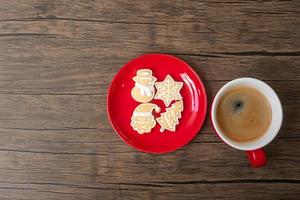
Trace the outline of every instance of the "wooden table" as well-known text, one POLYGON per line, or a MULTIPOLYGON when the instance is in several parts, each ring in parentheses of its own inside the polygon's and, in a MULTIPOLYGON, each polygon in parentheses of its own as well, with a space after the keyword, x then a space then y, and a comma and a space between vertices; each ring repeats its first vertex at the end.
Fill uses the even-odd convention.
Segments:
POLYGON ((300 37, 300 1, 244 1, 240 0, 188 1, 133 0, 125 1, 21 0, 0 0, 0 199, 26 199, 30 200, 61 199, 65 200, 116 199, 186 200, 195 199, 300 199, 300 37), (250 168, 244 152, 236 150, 222 143, 213 132, 208 121, 192 142, 181 149, 164 155, 153 155, 139 152, 128 146, 114 132, 107 119, 106 108, 107 89, 113 77, 126 62, 145 53, 155 52, 172 54, 184 60, 192 66, 203 80, 209 96, 209 103, 221 86, 228 81, 239 77, 250 76, 264 80, 274 88, 282 101, 284 112, 284 123, 279 135, 266 149, 269 161, 268 166, 258 169, 250 168))

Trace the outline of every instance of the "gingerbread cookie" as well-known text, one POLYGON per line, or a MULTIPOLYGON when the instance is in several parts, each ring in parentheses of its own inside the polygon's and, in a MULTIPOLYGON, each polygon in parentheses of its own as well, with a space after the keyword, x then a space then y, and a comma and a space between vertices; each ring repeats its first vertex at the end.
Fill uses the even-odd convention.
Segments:
POLYGON ((131 118, 131 125, 135 131, 136 130, 139 134, 149 133, 151 130, 156 124, 156 122, 153 115, 152 116, 152 112, 154 109, 156 113, 160 112, 160 108, 156 105, 151 103, 144 103, 139 105, 135 108, 135 109, 131 118))
POLYGON ((183 85, 183 83, 174 81, 172 77, 169 75, 167 75, 164 80, 165 81, 160 82, 156 82, 155 85, 157 92, 154 98, 163 100, 166 106, 169 106, 172 101, 175 100, 181 100, 182 98, 182 97, 179 92, 183 85))
POLYGON ((181 100, 172 104, 171 107, 167 108, 166 111, 167 112, 162 113, 160 117, 156 119, 160 126, 161 126, 160 131, 161 132, 162 132, 166 129, 174 132, 176 129, 176 125, 180 124, 179 123, 178 119, 181 118, 181 113, 183 110, 183 101, 181 100))
POLYGON ((135 81, 135 86, 131 91, 131 95, 135 101, 145 103, 151 101, 153 98, 155 93, 154 84, 157 79, 156 78, 152 76, 152 71, 149 69, 142 69, 137 71, 137 75, 132 79, 135 81))

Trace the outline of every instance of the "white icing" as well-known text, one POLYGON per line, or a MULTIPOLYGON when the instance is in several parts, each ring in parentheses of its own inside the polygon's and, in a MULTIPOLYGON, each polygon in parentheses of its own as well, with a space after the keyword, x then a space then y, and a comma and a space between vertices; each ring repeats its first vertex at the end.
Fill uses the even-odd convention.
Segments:
POLYGON ((154 92, 154 88, 153 85, 149 86, 143 85, 137 82, 135 83, 135 87, 136 87, 141 90, 140 91, 141 96, 146 96, 150 97, 152 96, 154 92))
POLYGON ((133 112, 133 116, 141 116, 145 117, 152 116, 152 113, 150 112, 133 112))

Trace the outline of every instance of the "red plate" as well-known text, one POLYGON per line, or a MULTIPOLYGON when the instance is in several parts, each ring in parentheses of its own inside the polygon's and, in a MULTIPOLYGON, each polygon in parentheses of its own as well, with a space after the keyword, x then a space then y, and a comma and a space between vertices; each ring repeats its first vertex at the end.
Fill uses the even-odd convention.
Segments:
MULTIPOLYGON (((124 141, 129 145, 139 150, 150 153, 163 153, 170 152, 182 147, 190 141, 197 134, 201 127, 205 118, 207 106, 207 99, 205 89, 200 79, 188 64, 177 58, 169 55, 157 54, 146 54, 131 61, 124 66, 117 74, 114 78, 110 86, 108 93, 108 98, 107 109, 109 118, 112 125, 115 130, 124 141), (132 128, 130 124, 133 111, 140 103, 136 102, 131 96, 131 89, 135 86, 135 82, 131 79, 136 75, 138 69, 151 69, 158 82, 162 82, 169 73, 175 81, 179 81, 184 83, 180 93, 183 98, 184 109, 179 123, 176 127, 176 132, 172 132, 167 130, 161 133, 160 131, 160 125, 158 124, 148 133, 141 135, 132 128)), ((164 112, 166 107, 162 100, 155 100, 150 101, 161 107, 161 113, 164 112)), ((154 114, 155 118, 161 114, 154 114)))

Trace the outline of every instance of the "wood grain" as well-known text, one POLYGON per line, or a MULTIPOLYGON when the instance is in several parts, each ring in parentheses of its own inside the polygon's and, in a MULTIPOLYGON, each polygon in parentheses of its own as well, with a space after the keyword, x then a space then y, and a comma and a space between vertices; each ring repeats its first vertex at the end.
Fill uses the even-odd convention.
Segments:
POLYGON ((50 199, 150 199, 273 199, 300 199, 300 148, 300 105, 300 39, 300 2, 295 0, 287 1, 242 1, 236 0, 188 1, 117 1, 72 1, 24 0, 16 1, 0 0, 0 199, 50 199), (251 169, 244 153, 224 145, 215 135, 208 121, 192 142, 180 150, 164 155, 154 155, 138 152, 124 143, 111 128, 106 115, 106 103, 107 89, 113 77, 126 62, 144 53, 166 53, 174 55, 184 60, 192 66, 204 82, 208 95, 209 103, 217 92, 227 81, 240 77, 248 76, 262 79, 272 86, 278 94, 282 102, 284 111, 284 123, 279 135, 266 149, 269 165, 260 169, 251 169))

